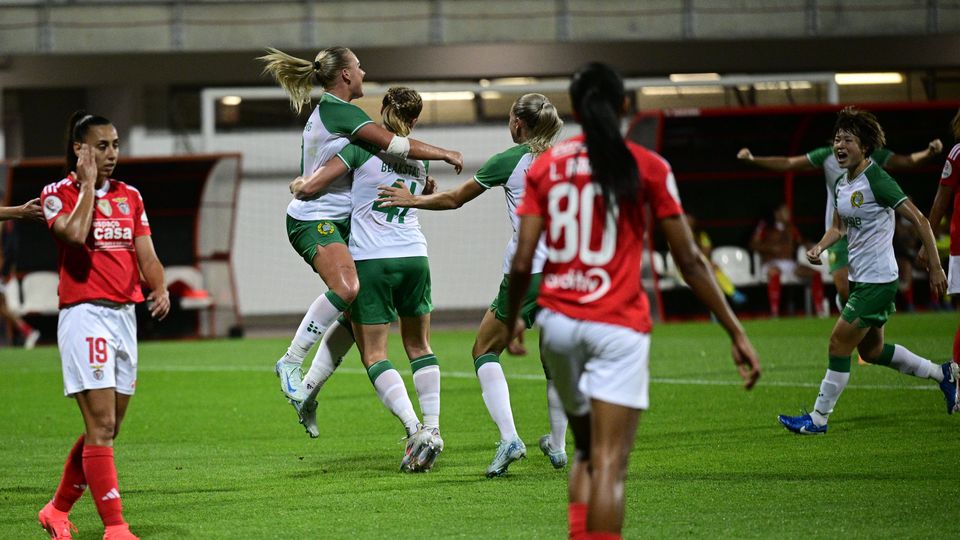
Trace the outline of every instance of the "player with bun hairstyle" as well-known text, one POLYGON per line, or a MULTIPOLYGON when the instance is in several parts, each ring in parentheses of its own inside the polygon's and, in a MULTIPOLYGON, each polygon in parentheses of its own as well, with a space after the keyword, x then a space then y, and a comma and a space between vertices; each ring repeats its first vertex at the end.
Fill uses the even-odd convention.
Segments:
POLYGON ((884 342, 884 325, 895 310, 894 299, 899 286, 898 270, 892 245, 896 214, 910 221, 920 234, 929 262, 930 290, 939 297, 946 289, 946 277, 940 263, 932 230, 927 220, 903 192, 895 180, 870 158, 875 149, 884 147, 885 135, 876 118, 869 112, 848 107, 839 112, 835 125, 833 151, 840 165, 846 171, 833 186, 835 206, 833 223, 819 242, 806 252, 810 264, 820 264, 820 254, 845 235, 848 241, 850 296, 830 336, 828 348, 828 367, 812 412, 798 416, 779 415, 778 420, 789 431, 800 434, 826 434, 828 419, 850 378, 851 354, 855 348, 865 362, 889 367, 907 375, 934 380, 943 392, 948 413, 952 414, 957 401, 956 388, 958 365, 952 362, 937 365, 899 345, 884 342))
MULTIPOLYGON (((499 292, 481 322, 471 351, 484 402, 500 433, 497 451, 485 474, 489 477, 504 475, 511 463, 526 456, 526 448, 516 429, 510 402, 509 390, 499 357, 505 348, 511 347, 511 352, 522 352, 522 344, 510 343, 511 329, 505 324, 509 266, 516 247, 516 234, 519 224, 516 208, 523 199, 526 172, 535 158, 550 147, 562 128, 563 123, 552 103, 542 94, 527 94, 517 99, 511 107, 508 124, 511 136, 517 145, 490 158, 477 172, 474 177, 452 190, 426 195, 414 195, 404 186, 386 186, 380 191, 385 197, 380 205, 435 210, 457 209, 493 187, 502 186, 506 196, 507 208, 514 234, 504 251, 503 274, 499 292)), ((562 404, 545 366, 551 433, 540 438, 540 447, 556 469, 566 466, 565 437, 567 423, 562 404)), ((546 258, 546 247, 542 240, 537 249, 533 270, 534 275, 524 301, 522 317, 526 329, 531 327, 537 311, 536 297, 539 289, 541 269, 546 258)))
POLYGON ((542 353, 564 405, 574 437, 576 453, 568 481, 570 538, 620 538, 624 511, 624 478, 641 411, 647 408, 648 364, 651 324, 649 305, 640 281, 645 209, 659 222, 683 277, 731 337, 733 358, 748 390, 761 375, 756 352, 713 278, 713 271, 704 261, 687 225, 669 164, 662 157, 621 137, 619 120, 629 107, 621 77, 607 65, 592 62, 573 75, 569 90, 576 120, 582 125, 584 134, 561 142, 542 154, 529 169, 524 199, 518 210, 520 221, 517 250, 511 266, 507 326, 513 328, 521 310, 539 240, 545 230, 547 253, 539 295, 542 353))
MULTIPOLYGON (((302 407, 308 390, 303 387, 301 367, 305 356, 323 334, 338 329, 339 338, 330 337, 318 350, 315 362, 332 370, 338 355, 330 351, 326 343, 345 344, 353 343, 348 330, 334 323, 356 298, 359 286, 356 269, 347 247, 351 207, 349 178, 343 177, 330 182, 308 199, 293 199, 287 207, 287 224, 288 238, 295 249, 327 285, 328 291, 313 302, 302 320, 288 349, 275 366, 283 393, 296 410, 311 437, 319 436, 314 410, 302 407)), ((349 102, 363 96, 363 80, 365 75, 355 54, 346 47, 330 47, 320 51, 313 61, 298 58, 272 48, 258 59, 265 63, 264 72, 270 74, 288 94, 293 109, 298 113, 309 103, 314 86, 321 86, 323 93, 304 127, 301 160, 301 175, 308 178, 320 167, 352 141, 364 141, 401 158, 443 160, 453 165, 458 173, 462 168, 461 153, 439 148, 392 133, 377 125, 358 107, 349 102)))
POLYGON ((45 218, 58 246, 59 290, 58 344, 61 358, 65 395, 76 399, 86 428, 69 453, 59 486, 52 500, 38 513, 40 523, 54 539, 70 538, 73 527, 67 516, 88 485, 105 528, 104 540, 135 539, 123 517, 112 447, 135 389, 138 359, 134 305, 144 300, 140 285, 141 273, 151 290, 147 299, 152 317, 163 319, 171 307, 164 279, 164 270, 154 250, 149 222, 138 189, 111 178, 119 156, 119 139, 115 128, 108 119, 79 111, 69 119, 67 143, 67 178, 46 186, 40 196, 45 218))

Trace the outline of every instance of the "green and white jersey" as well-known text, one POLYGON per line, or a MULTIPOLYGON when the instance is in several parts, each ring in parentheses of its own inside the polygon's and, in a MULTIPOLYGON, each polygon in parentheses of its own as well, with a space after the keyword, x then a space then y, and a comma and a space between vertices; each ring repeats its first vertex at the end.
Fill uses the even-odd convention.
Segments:
MULTIPOLYGON (((352 140, 359 129, 372 121, 360 108, 328 93, 324 93, 308 120, 303 131, 301 158, 301 175, 308 176, 332 158, 352 140)), ((307 200, 295 199, 288 204, 287 214, 300 221, 343 220, 350 216, 351 204, 349 175, 343 175, 315 196, 307 200)))
MULTIPOLYGON (((813 165, 823 169, 824 173, 827 196, 827 202, 825 214, 825 230, 829 229, 832 225, 835 206, 834 189, 836 182, 847 173, 839 164, 831 146, 822 146, 806 154, 808 161, 813 165)), ((885 166, 894 152, 884 148, 872 151, 871 159, 881 166, 885 166)))
POLYGON ((835 190, 836 209, 845 228, 848 241, 849 281, 861 283, 888 283, 898 278, 898 270, 892 242, 895 228, 895 208, 908 199, 894 179, 875 162, 871 162, 856 178, 849 179, 846 173, 837 184, 835 190))
POLYGON ((338 155, 353 173, 351 227, 349 247, 354 260, 362 260, 427 256, 427 242, 420 229, 417 210, 412 208, 379 207, 379 185, 395 185, 402 180, 413 194, 421 193, 425 184, 428 168, 427 163, 388 154, 366 143, 355 143, 345 147, 338 155))
MULTIPOLYGON (((503 186, 505 194, 508 214, 514 233, 505 250, 502 270, 504 274, 510 274, 510 268, 517 244, 517 234, 519 226, 519 217, 516 212, 517 208, 521 203, 526 183, 526 173, 535 158, 528 145, 520 144, 492 157, 478 170, 474 177, 475 181, 483 188, 488 189, 498 186, 503 186)), ((547 249, 542 235, 534 255, 532 273, 541 273, 547 256, 547 249)))

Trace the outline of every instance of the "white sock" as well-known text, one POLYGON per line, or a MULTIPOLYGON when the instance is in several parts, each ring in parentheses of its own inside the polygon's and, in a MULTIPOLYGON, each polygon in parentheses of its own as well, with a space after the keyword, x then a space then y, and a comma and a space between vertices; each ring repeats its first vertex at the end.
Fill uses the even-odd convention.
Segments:
POLYGON ((482 393, 482 397, 490 415, 500 431, 500 439, 507 441, 512 440, 518 436, 515 425, 511 407, 509 390, 502 367, 499 362, 491 361, 483 364, 476 370, 482 393))
POLYGON ((551 431, 551 447, 556 450, 565 449, 565 440, 567 425, 567 417, 560 397, 552 380, 547 380, 547 396, 549 416, 551 431))
POLYGON ((420 367, 417 363, 425 360, 429 362, 436 362, 436 357, 431 355, 410 361, 413 369, 413 380, 418 396, 424 427, 430 429, 439 429, 440 403, 440 366, 434 363, 420 367))
MULTIPOLYGON (((390 366, 380 374, 373 382, 377 394, 381 401, 403 424, 408 436, 416 432, 419 423, 401 376, 397 370, 390 366)), ((385 360, 373 365, 375 366, 384 362, 390 362, 385 360)))
POLYGON ((335 322, 342 312, 331 301, 326 294, 317 297, 308 310, 302 320, 287 352, 288 359, 296 363, 302 363, 306 355, 313 346, 330 325, 335 322))
POLYGON ((347 327, 342 326, 339 322, 335 321, 329 327, 322 339, 307 373, 303 379, 303 383, 309 394, 307 401, 315 399, 323 385, 340 364, 344 356, 354 344, 354 337, 347 327))
POLYGON ((828 369, 821 383, 819 394, 815 402, 814 409, 810 414, 815 425, 819 426, 826 425, 828 417, 832 411, 840 395, 849 381, 850 376, 850 372, 841 372, 828 369))
POLYGON ((899 345, 894 345, 894 352, 889 366, 896 369, 902 373, 922 378, 932 379, 938 382, 942 382, 943 378, 943 374, 940 366, 928 360, 913 353, 907 349, 899 345))

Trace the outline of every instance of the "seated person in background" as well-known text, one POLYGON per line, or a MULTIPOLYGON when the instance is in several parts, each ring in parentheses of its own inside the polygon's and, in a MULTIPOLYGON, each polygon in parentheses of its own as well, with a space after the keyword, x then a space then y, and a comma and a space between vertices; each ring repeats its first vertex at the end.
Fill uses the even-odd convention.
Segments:
MULTIPOLYGON (((910 221, 898 215, 895 225, 893 244, 899 275, 899 282, 898 289, 903 301, 904 310, 910 312, 914 310, 913 277, 914 262, 919 254, 920 237, 915 228, 910 221)), ((939 304, 939 298, 931 298, 932 302, 939 304)))
POLYGON ((712 267, 718 284, 723 292, 730 300, 734 305, 741 305, 745 303, 747 299, 746 295, 742 292, 736 289, 730 278, 722 271, 718 265, 712 262, 711 256, 713 248, 710 236, 703 230, 699 228, 696 218, 691 214, 687 213, 685 218, 693 234, 694 239, 709 265, 712 267))
POLYGON ((18 314, 13 312, 9 307, 6 296, 7 295, 6 286, 15 274, 15 267, 19 241, 14 219, 25 219, 37 221, 42 220, 42 211, 39 204, 39 199, 35 199, 21 206, 0 208, 0 220, 9 220, 2 222, 2 230, 0 242, 2 246, 2 267, 0 267, 0 316, 15 328, 23 337, 23 347, 31 350, 36 344, 40 336, 40 332, 32 327, 18 314))
POLYGON ((808 267, 798 265, 796 259, 797 249, 803 242, 800 233, 792 223, 790 208, 785 204, 781 204, 772 212, 772 218, 760 222, 754 232, 749 245, 750 249, 760 254, 763 264, 761 271, 767 276, 770 311, 773 317, 779 316, 781 275, 794 276, 801 280, 810 282, 813 303, 818 316, 825 316, 823 302, 824 295, 822 279, 820 273, 808 267))

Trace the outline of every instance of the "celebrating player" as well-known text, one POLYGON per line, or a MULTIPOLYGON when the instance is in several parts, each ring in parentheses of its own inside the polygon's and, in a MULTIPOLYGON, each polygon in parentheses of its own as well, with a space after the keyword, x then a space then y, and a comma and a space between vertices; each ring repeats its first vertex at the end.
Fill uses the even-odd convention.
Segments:
MULTIPOLYGON (((835 205, 833 189, 837 181, 847 171, 839 165, 831 146, 821 146, 803 155, 793 156, 754 156, 748 148, 741 149, 737 155, 738 159, 752 163, 762 168, 780 172, 811 170, 821 168, 824 172, 827 200, 825 215, 825 231, 832 226, 835 205)), ((885 148, 876 148, 870 158, 881 167, 902 168, 910 168, 918 166, 941 152, 944 144, 938 139, 930 141, 926 149, 906 155, 896 154, 885 148)), ((847 239, 843 237, 828 250, 829 266, 839 297, 838 306, 841 310, 849 297, 847 239)), ((779 289, 778 283, 773 286, 779 289)))
MULTIPOLYGON (((486 473, 488 477, 504 475, 510 463, 526 456, 526 447, 517 433, 511 408, 509 389, 498 357, 510 342, 511 329, 505 324, 509 266, 516 247, 516 232, 520 221, 515 209, 523 199, 526 172, 535 157, 550 147, 563 125, 554 106, 542 94, 525 94, 511 106, 508 124, 511 136, 517 145, 489 159, 474 176, 453 190, 426 195, 414 195, 404 186, 386 186, 381 190, 385 197, 380 205, 436 210, 457 209, 494 186, 503 186, 506 196, 507 208, 514 234, 505 251, 503 266, 504 277, 499 292, 481 322, 472 350, 472 355, 484 402, 500 433, 497 451, 486 473)), ((566 417, 555 388, 548 375, 547 393, 550 415, 551 433, 540 438, 540 447, 556 468, 564 467, 567 460, 565 448, 566 417)), ((524 301, 522 316, 526 329, 531 327, 537 311, 536 300, 546 249, 542 241, 537 248, 530 287, 524 301)))
MULTIPOLYGON (((951 295, 960 295, 960 179, 960 142, 957 142, 949 152, 941 174, 941 178, 930 214, 929 220, 935 239, 939 235, 940 224, 952 202, 952 214, 950 222, 950 244, 947 293, 951 295)), ((954 363, 960 363, 960 327, 959 325, 954 338, 952 355, 954 363)), ((952 132, 956 140, 960 141, 960 111, 958 111, 951 123, 952 132)), ((918 258, 919 266, 925 266, 929 264, 926 251, 921 251, 918 258)), ((956 390, 957 399, 960 399, 960 382, 956 390)), ((954 412, 960 411, 960 404, 955 404, 954 412)))
MULTIPOLYGON (((298 113, 311 102, 311 91, 316 83, 325 91, 309 117, 303 132, 301 175, 310 175, 353 140, 363 140, 397 157, 447 161, 459 172, 462 168, 462 155, 392 133, 377 125, 358 107, 349 102, 363 96, 363 80, 365 75, 355 54, 346 47, 330 47, 319 52, 313 61, 297 58, 272 48, 260 59, 266 63, 265 68, 287 93, 294 110, 298 113)), ((302 387, 301 367, 305 356, 320 337, 356 298, 359 286, 356 269, 347 246, 351 208, 349 178, 338 178, 308 199, 293 199, 287 207, 287 232, 292 246, 319 275, 329 289, 312 303, 298 328, 289 348, 275 366, 282 392, 297 410, 306 429, 312 437, 318 436, 314 409, 301 407, 307 390, 302 387)), ((325 365, 332 371, 331 354, 321 346, 318 366, 325 365)), ((342 342, 353 343, 348 333, 342 342)))
MULTIPOLYGON (((406 185, 412 193, 427 186, 427 163, 391 155, 365 143, 349 144, 308 179, 298 179, 291 186, 294 195, 301 199, 310 197, 335 179, 353 170, 350 252, 355 262, 360 283, 360 291, 351 309, 351 317, 362 361, 381 401, 403 424, 408 436, 406 452, 401 464, 402 471, 425 471, 431 469, 434 461, 444 446, 439 432, 440 380, 439 362, 429 345, 430 314, 432 310, 431 283, 426 241, 420 229, 416 210, 383 207, 379 200, 378 188, 385 184, 406 185), (422 427, 407 395, 403 379, 387 357, 387 344, 390 325, 399 316, 404 348, 410 362, 423 418, 422 427)), ((381 111, 384 127, 399 136, 407 136, 417 121, 422 108, 422 98, 410 88, 392 87, 385 94, 381 111)), ((308 393, 307 402, 314 400, 321 385, 317 385, 308 393)))
POLYGON ((894 300, 898 287, 898 270, 892 244, 896 214, 909 220, 919 232, 928 257, 931 290, 940 295, 946 290, 946 277, 940 264, 931 227, 925 218, 903 192, 897 182, 869 157, 875 149, 882 148, 885 142, 884 132, 874 116, 868 112, 848 107, 839 113, 836 123, 833 150, 838 162, 845 172, 833 188, 835 205, 833 223, 820 241, 806 253, 811 264, 819 264, 821 252, 834 244, 846 233, 848 240, 850 296, 831 334, 828 347, 829 363, 812 412, 799 416, 780 415, 778 419, 786 429, 799 434, 826 434, 828 418, 850 377, 851 354, 855 348, 866 362, 886 366, 905 374, 936 380, 944 394, 948 413, 952 414, 956 401, 957 364, 949 362, 939 366, 899 345, 884 343, 884 324, 895 310, 894 300))
POLYGON ((41 199, 44 215, 58 246, 59 286, 58 340, 66 395, 76 399, 86 428, 69 453, 58 489, 53 498, 38 514, 40 523, 54 539, 71 538, 70 510, 88 485, 93 499, 105 527, 104 540, 135 539, 123 517, 114 459, 113 444, 135 389, 138 360, 134 304, 144 300, 140 285, 141 272, 151 290, 147 299, 152 317, 163 320, 171 306, 164 282, 164 270, 154 250, 149 223, 138 189, 110 178, 119 158, 119 141, 115 127, 105 118, 77 111, 69 122, 67 155, 68 177, 44 188, 41 199))
POLYGON ((570 538, 619 538, 623 520, 625 473, 641 410, 648 408, 648 358, 651 324, 648 301, 639 283, 644 231, 644 210, 648 208, 660 223, 685 280, 717 318, 732 340, 733 358, 749 390, 761 375, 757 355, 699 252, 683 215, 671 169, 663 158, 640 146, 623 140, 618 127, 628 105, 621 76, 604 64, 590 63, 574 75, 569 89, 575 115, 585 134, 560 142, 541 155, 528 170, 525 197, 517 212, 521 216, 516 255, 511 266, 507 326, 513 329, 529 286, 532 264, 541 234, 546 231, 547 254, 538 302, 543 308, 536 319, 542 330, 542 352, 563 402, 573 431, 576 453, 569 479, 570 538))

